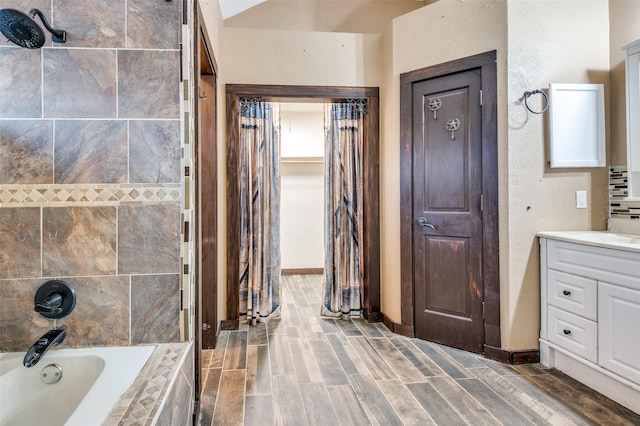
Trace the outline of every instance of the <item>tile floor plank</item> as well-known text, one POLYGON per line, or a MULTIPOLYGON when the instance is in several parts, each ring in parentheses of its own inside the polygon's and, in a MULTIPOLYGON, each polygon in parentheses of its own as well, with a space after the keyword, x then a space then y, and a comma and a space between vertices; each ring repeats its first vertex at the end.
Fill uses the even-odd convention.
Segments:
POLYGON ((343 334, 344 336, 349 337, 357 336, 361 336, 364 334, 360 330, 354 323, 353 321, 336 320, 335 323, 343 334))
POLYGON ((222 368, 228 339, 229 333, 228 331, 222 331, 218 337, 218 341, 216 347, 213 351, 209 364, 209 368, 222 368))
POLYGON ((402 381, 407 382, 414 382, 419 381, 422 376, 421 372, 406 358, 404 356, 387 338, 370 338, 369 342, 373 348, 377 351, 402 381))
POLYGON ((436 364, 422 351, 417 348, 408 338, 402 337, 395 337, 389 339, 393 344, 412 364, 415 368, 419 370, 424 377, 440 376, 445 375, 444 371, 436 364))
POLYGON ((286 375, 282 376, 273 376, 274 415, 276 425, 285 425, 300 426, 308 424, 305 413, 304 406, 297 379, 292 375, 286 375))
POLYGON ((438 348, 436 344, 418 339, 413 339, 412 342, 422 351, 449 376, 456 379, 459 378, 468 378, 472 376, 469 372, 441 349, 438 348))
POLYGON ((223 370, 221 375, 219 391, 216 401, 212 424, 215 425, 239 425, 243 424, 245 393, 245 370, 223 370))
POLYGON ((247 345, 267 345, 267 328, 266 324, 261 322, 256 324, 256 326, 250 327, 248 331, 248 336, 247 345))
POLYGON ((293 364, 291 356, 288 338, 284 335, 275 334, 269 336, 268 348, 269 348, 271 372, 272 376, 290 375, 294 374, 293 364))
POLYGON ((410 425, 423 426, 435 425, 433 420, 415 398, 403 383, 399 380, 382 380, 377 382, 380 387, 400 418, 404 425, 410 425))
POLYGON ((323 377, 309 344, 306 340, 300 339, 294 339, 289 342, 291 351, 294 368, 298 382, 299 383, 323 383, 323 377))
POLYGON ((340 386, 331 386, 327 387, 329 394, 340 424, 346 426, 357 426, 370 425, 371 423, 366 414, 352 387, 349 385, 344 385, 340 386))
POLYGON ((434 377, 427 380, 437 391, 456 411, 466 422, 475 426, 484 425, 488 426, 493 425, 500 424, 498 420, 492 415, 475 399, 470 395, 460 386, 459 382, 449 377, 434 377))
POLYGON ((395 379, 398 377, 395 373, 365 337, 353 337, 348 340, 353 346, 367 368, 376 380, 386 380, 395 379))
POLYGON ((300 385, 300 390, 309 426, 334 426, 338 424, 338 419, 333 406, 326 387, 323 383, 305 383, 300 385))
POLYGON ((247 331, 235 331, 229 333, 226 351, 224 359, 223 369, 227 370, 244 369, 246 365, 247 331))
MULTIPOLYGON (((531 422, 538 425, 546 424, 561 425, 581 424, 581 418, 571 418, 570 413, 559 410, 549 405, 549 401, 545 400, 543 395, 536 391, 535 395, 517 386, 506 378, 488 367, 482 368, 475 368, 470 371, 487 386, 516 409, 531 422)), ((517 378, 522 384, 526 384, 526 378, 517 378)))
POLYGON ((369 322, 363 318, 353 319, 352 321, 361 332, 361 333, 367 337, 385 337, 383 333, 373 324, 369 322))
POLYGON ((272 395, 247 395, 245 405, 244 424, 249 425, 271 426, 275 424, 273 409, 273 400, 272 395))
POLYGON ((360 401, 369 418, 375 421, 380 425, 384 426, 393 425, 402 425, 402 422, 388 400, 383 393, 372 376, 368 375, 354 375, 348 376, 355 393, 360 401))
POLYGON ((617 414, 603 407, 599 402, 570 386, 562 382, 552 375, 529 376, 531 381, 548 392, 563 400, 566 404, 571 406, 577 411, 581 411, 583 415, 596 422, 603 418, 607 418, 607 425, 630 426, 633 424, 617 414))
POLYGON ((340 334, 328 334, 326 336, 343 369, 347 375, 354 374, 365 374, 369 372, 367 368, 363 364, 360 358, 353 347, 349 343, 348 338, 340 334))
POLYGON ((269 362, 268 346, 264 345, 252 345, 247 347, 246 387, 246 395, 260 395, 271 394, 271 372, 269 362))
POLYGON ((345 372, 328 342, 323 340, 315 340, 309 341, 309 345, 312 351, 324 381, 327 386, 343 385, 349 383, 345 372))
POLYGON ((203 388, 208 391, 202 393, 200 401, 201 413, 201 426, 212 426, 213 417, 212 418, 217 398, 221 375, 222 372, 221 368, 207 370, 206 378, 204 379, 203 388))
POLYGON ((406 385, 407 387, 437 425, 458 426, 467 426, 467 424, 454 409, 435 389, 430 383, 411 383, 406 385))
POLYGON ((490 413, 503 424, 508 425, 534 425, 535 423, 528 419, 511 405, 492 390, 479 379, 457 379, 457 383, 464 389, 490 413))

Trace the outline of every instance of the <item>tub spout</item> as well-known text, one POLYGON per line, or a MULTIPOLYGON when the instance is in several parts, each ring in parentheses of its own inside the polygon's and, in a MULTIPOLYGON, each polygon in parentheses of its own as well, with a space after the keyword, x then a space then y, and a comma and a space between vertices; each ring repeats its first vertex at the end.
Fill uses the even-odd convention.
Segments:
POLYGON ((38 363, 48 350, 60 344, 65 338, 65 329, 53 329, 44 334, 41 338, 36 341, 26 353, 23 361, 23 365, 28 368, 32 367, 38 363))

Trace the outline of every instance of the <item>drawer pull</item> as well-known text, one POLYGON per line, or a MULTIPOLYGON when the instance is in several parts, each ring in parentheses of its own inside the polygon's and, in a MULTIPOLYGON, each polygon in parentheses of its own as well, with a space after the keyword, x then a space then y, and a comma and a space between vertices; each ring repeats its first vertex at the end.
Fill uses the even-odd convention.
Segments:
POLYGON ((565 335, 569 335, 571 334, 571 330, 567 329, 564 329, 563 332, 565 335))
POLYGON ((567 296, 571 295, 571 291, 567 290, 563 290, 563 295, 567 296))

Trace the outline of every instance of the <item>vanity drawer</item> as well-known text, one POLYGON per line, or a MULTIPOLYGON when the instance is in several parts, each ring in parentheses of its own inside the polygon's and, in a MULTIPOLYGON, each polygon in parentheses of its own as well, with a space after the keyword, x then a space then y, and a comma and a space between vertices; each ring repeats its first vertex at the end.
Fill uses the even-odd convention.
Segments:
POLYGON ((597 360, 597 323, 565 311, 549 306, 548 309, 548 340, 570 351, 575 354, 595 363, 597 360))
POLYGON ((549 269, 547 271, 548 299, 548 303, 558 308, 595 321, 597 320, 597 281, 590 279, 549 269))

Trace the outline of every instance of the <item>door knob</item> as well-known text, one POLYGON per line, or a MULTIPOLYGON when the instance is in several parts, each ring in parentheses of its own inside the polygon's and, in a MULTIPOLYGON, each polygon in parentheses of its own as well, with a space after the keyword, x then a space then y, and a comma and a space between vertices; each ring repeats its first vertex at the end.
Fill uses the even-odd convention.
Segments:
POLYGON ((422 217, 420 217, 417 221, 419 225, 420 225, 424 227, 428 227, 434 230, 436 230, 436 227, 428 222, 426 218, 422 217))

